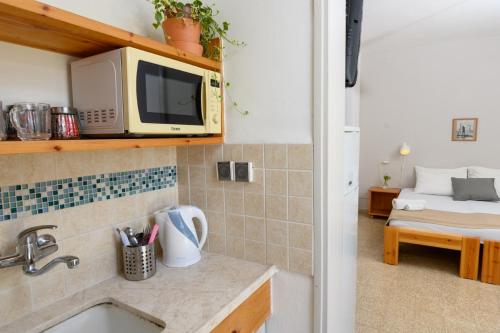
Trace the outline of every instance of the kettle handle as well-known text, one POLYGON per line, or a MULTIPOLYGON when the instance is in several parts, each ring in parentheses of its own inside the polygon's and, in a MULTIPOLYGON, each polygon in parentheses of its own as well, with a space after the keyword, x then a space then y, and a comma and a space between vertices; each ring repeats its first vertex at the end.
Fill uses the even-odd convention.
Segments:
POLYGON ((199 244, 200 251, 203 247, 207 239, 208 231, 208 226, 206 218, 204 214, 200 209, 196 207, 192 207, 193 213, 193 217, 197 218, 200 221, 202 229, 202 233, 201 238, 199 244))

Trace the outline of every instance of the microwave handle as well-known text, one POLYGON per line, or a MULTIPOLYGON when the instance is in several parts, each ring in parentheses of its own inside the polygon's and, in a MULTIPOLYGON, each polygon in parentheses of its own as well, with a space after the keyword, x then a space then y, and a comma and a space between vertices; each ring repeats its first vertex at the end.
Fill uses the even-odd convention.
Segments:
POLYGON ((203 76, 202 82, 201 85, 201 111, 203 122, 203 124, 206 124, 206 120, 207 116, 206 111, 207 113, 207 98, 206 93, 207 95, 206 88, 206 76, 203 76))

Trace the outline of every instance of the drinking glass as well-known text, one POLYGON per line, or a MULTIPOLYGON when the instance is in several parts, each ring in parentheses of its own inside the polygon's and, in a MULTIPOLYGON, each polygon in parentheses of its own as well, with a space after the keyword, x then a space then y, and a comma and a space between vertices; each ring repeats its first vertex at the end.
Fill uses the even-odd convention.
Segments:
POLYGON ((7 116, 7 112, 4 112, 2 106, 2 101, 0 101, 0 141, 8 139, 7 138, 8 123, 7 116))
POLYGON ((50 105, 43 103, 35 104, 37 103, 16 103, 9 113, 11 122, 17 131, 17 135, 22 141, 35 140, 48 140, 51 136, 51 118, 50 105))

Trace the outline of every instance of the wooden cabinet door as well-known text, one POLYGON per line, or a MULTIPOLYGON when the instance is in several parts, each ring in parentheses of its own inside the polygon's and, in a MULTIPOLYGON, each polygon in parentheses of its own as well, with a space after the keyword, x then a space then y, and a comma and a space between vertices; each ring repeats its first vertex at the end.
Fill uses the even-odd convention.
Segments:
POLYGON ((258 289, 211 332, 213 333, 254 333, 261 327, 271 314, 270 281, 268 281, 258 289))

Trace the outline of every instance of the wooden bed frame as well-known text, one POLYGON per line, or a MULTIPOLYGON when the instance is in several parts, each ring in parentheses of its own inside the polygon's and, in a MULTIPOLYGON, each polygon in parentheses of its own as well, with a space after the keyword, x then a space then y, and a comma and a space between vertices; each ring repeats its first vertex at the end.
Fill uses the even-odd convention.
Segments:
MULTIPOLYGON (((463 278, 476 280, 478 278, 480 247, 480 237, 468 237, 457 234, 428 231, 421 230, 403 227, 397 227, 386 225, 384 228, 384 262, 393 265, 397 265, 399 261, 399 243, 405 243, 414 244, 461 251, 459 276, 463 278)), ((500 241, 489 241, 485 240, 483 247, 481 282, 490 283, 500 285, 500 241)))
POLYGON ((384 262, 393 265, 397 265, 399 261, 399 243, 406 243, 422 245, 447 249, 461 251, 460 268, 459 276, 463 278, 476 280, 478 276, 480 245, 480 241, 479 237, 467 237, 457 234, 445 233, 419 230, 403 227, 397 227, 386 225, 384 228, 384 262))
POLYGON ((481 281, 486 283, 490 283, 500 285, 500 241, 489 241, 485 240, 483 244, 482 270, 481 277, 481 281))

